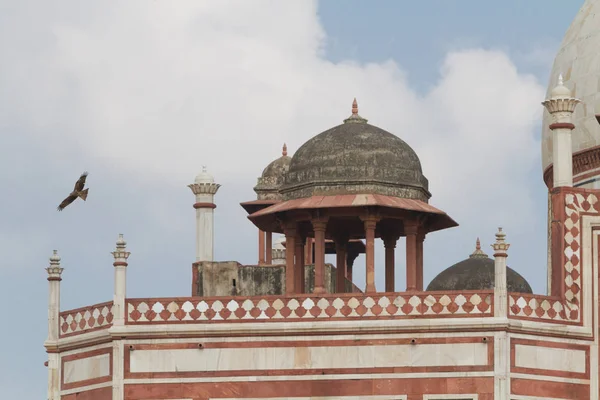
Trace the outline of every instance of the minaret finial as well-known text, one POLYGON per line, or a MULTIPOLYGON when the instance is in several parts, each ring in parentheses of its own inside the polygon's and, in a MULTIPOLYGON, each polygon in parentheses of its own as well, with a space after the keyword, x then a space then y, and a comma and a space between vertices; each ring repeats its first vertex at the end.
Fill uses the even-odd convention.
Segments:
POLYGON ((481 246, 479 236, 476 241, 476 250, 481 250, 481 246))
POLYGON ((111 252, 111 253, 115 259, 116 262, 121 261, 125 263, 126 263, 127 260, 130 254, 126 249, 127 242, 125 240, 123 236, 123 234, 119 234, 116 243, 116 247, 115 251, 111 252))
POLYGON ((499 256, 506 257, 507 255, 507 251, 510 246, 505 240, 506 234, 503 232, 502 227, 499 227, 497 232, 495 236, 496 236, 496 242, 490 246, 495 250, 495 252, 494 257, 499 256))
POLYGON ((358 113, 358 106, 356 98, 354 98, 352 105, 352 113, 353 115, 357 115, 358 113))
POLYGON ((207 169, 206 165, 202 165, 202 172, 205 173, 207 172, 207 169))
POLYGON ((61 281, 61 275, 64 269, 60 265, 61 258, 58 254, 57 250, 53 250, 53 255, 49 258, 50 262, 49 266, 46 270, 48 274, 48 281, 55 280, 61 281))
POLYGON ((287 156, 288 152, 287 154, 287 146, 285 142, 283 145, 282 152, 282 156, 287 156))

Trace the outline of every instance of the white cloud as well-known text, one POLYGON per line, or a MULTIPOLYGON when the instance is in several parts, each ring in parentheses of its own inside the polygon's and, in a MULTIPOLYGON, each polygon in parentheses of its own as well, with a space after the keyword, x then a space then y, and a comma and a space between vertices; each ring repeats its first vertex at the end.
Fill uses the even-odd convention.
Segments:
MULTIPOLYGON (((316 2, 244 2, 238 1, 165 3, 165 2, 112 2, 101 8, 72 7, 70 3, 55 5, 32 17, 36 28, 28 35, 16 18, 5 31, 13 31, 12 37, 37 46, 19 47, 5 35, 1 46, 9 56, 0 68, 5 90, 0 94, 1 126, 18 125, 27 139, 64 163, 81 164, 87 157, 92 174, 116 174, 163 192, 189 183, 202 164, 207 164, 218 180, 239 188, 223 188, 219 196, 235 193, 242 197, 225 201, 231 207, 254 196, 250 189, 264 166, 279 154, 281 144, 286 141, 291 152, 315 134, 341 122, 349 114, 352 97, 357 96, 361 114, 373 123, 400 136, 419 152, 433 195, 432 204, 446 210, 463 225, 473 222, 486 226, 500 222, 519 229, 527 229, 533 217, 527 174, 536 163, 540 146, 535 129, 542 111, 543 87, 531 76, 520 73, 504 52, 479 49, 450 52, 441 67, 439 80, 429 93, 417 94, 400 65, 402 60, 363 64, 352 60, 333 64, 322 56, 326 37, 316 15, 316 2), (475 218, 471 210, 482 210, 475 218)), ((164 208, 156 213, 155 223, 166 225, 173 218, 181 221, 184 210, 168 211, 163 198, 147 202, 148 214, 161 200, 164 208)), ((23 9, 15 8, 14 14, 24 13, 23 9)))
MULTIPOLYGON (((177 6, 162 2, 118 2, 83 25, 65 17, 52 21, 53 42, 34 56, 27 75, 15 68, 7 79, 19 94, 16 104, 30 122, 36 138, 69 143, 104 162, 117 163, 142 179, 185 183, 205 163, 221 180, 233 175, 243 180, 254 179, 264 165, 277 155, 282 142, 289 141, 291 151, 313 135, 339 122, 348 115, 350 101, 356 94, 363 114, 375 124, 395 133, 419 149, 435 195, 445 193, 473 164, 486 160, 486 174, 470 178, 491 181, 490 171, 505 171, 534 157, 539 150, 531 131, 532 122, 538 115, 543 91, 531 77, 520 76, 504 53, 476 50, 448 54, 438 86, 423 99, 415 95, 400 68, 394 61, 381 64, 331 63, 322 58, 323 32, 317 20, 315 2, 289 3, 266 1, 261 5, 233 1, 212 3, 178 2, 177 6), (503 149, 494 161, 486 153, 493 149, 503 149), (52 125, 67 126, 63 132, 55 132, 52 125), (448 171, 457 177, 447 180, 448 171), (506 163, 506 156, 517 162, 506 163)), ((63 12, 72 13, 65 2, 63 12)))
MULTIPOLYGON (((528 232, 535 217, 527 174, 536 164, 540 149, 536 127, 542 112, 543 87, 531 76, 520 73, 504 52, 480 49, 451 51, 440 68, 439 81, 426 94, 415 93, 400 60, 365 64, 350 60, 339 63, 328 62, 322 53, 326 37, 317 17, 315 2, 240 1, 200 2, 114 2, 101 8, 73 7, 69 2, 55 5, 32 17, 36 29, 29 33, 10 18, 12 37, 37 45, 26 47, 13 46, 5 34, 1 47, 10 55, 0 69, 5 89, 0 95, 1 126, 18 124, 28 140, 65 165, 82 165, 91 170, 90 180, 99 174, 116 175, 149 188, 148 194, 134 193, 151 218, 147 221, 165 226, 171 221, 184 221, 189 210, 169 210, 168 192, 179 195, 203 164, 207 164, 219 181, 229 183, 219 192, 220 212, 231 214, 239 202, 254 197, 251 188, 265 165, 278 155, 285 140, 291 153, 313 135, 341 122, 349 114, 352 97, 358 97, 360 113, 372 123, 398 135, 418 151, 433 194, 431 203, 449 212, 469 233, 500 224, 528 232)), ((251 232, 247 221, 241 220, 242 232, 251 232)), ((114 181, 115 193, 127 187, 114 181)), ((227 228, 220 230, 226 239, 227 228)))

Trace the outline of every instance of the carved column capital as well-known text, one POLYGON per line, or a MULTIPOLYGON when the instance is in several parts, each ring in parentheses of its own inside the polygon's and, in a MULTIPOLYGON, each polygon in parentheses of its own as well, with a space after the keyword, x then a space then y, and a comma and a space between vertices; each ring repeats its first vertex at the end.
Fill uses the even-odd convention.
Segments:
POLYGON ((396 248, 397 242, 400 236, 398 235, 386 235, 382 237, 382 238, 384 245, 385 248, 396 248))
POLYGON ((377 216, 373 215, 369 215, 365 216, 361 216, 360 218, 362 222, 363 221, 365 229, 374 229, 381 218, 377 216))
POLYGON ((405 220, 403 221, 404 225, 404 232, 406 236, 413 235, 417 235, 419 232, 420 224, 418 220, 405 220))
POLYGON ((298 232, 298 225, 296 221, 283 221, 281 225, 283 229, 285 236, 293 236, 293 237, 297 236, 298 232))
POLYGON ((349 240, 349 235, 345 233, 335 233, 333 236, 333 240, 337 247, 338 246, 344 246, 348 244, 349 240))
POLYGON ((328 219, 323 217, 319 217, 317 218, 311 219, 311 223, 314 231, 325 231, 327 227, 328 219))

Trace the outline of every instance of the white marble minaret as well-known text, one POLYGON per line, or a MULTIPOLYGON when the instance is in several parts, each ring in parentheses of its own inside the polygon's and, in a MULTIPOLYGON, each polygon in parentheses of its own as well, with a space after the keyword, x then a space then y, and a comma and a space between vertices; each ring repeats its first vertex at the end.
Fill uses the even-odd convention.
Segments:
POLYGON ((47 279, 49 283, 48 329, 48 337, 45 344, 48 354, 48 400, 60 400, 60 369, 59 356, 57 352, 58 345, 59 329, 60 297, 60 282, 63 269, 60 265, 60 258, 54 249, 53 254, 50 258, 50 265, 46 270, 48 275, 47 279))
MULTIPOLYGON (((502 231, 501 227, 496 234, 496 242, 490 246, 494 249, 495 270, 494 293, 494 316, 499 319, 504 319, 508 324, 508 304, 507 281, 507 267, 506 263, 507 251, 511 245, 505 242, 505 235, 502 231)), ((509 399, 511 391, 510 386, 510 350, 508 333, 505 330, 496 334, 494 340, 494 388, 495 394, 494 399, 509 399)))
MULTIPOLYGON (((114 318, 113 323, 113 327, 124 327, 126 310, 125 306, 126 290, 126 274, 128 263, 127 261, 130 255, 126 248, 126 242, 123 237, 123 234, 119 234, 116 244, 116 249, 112 253, 114 260, 114 283, 113 312, 114 318)), ((124 397, 124 387, 123 383, 124 375, 124 369, 122 360, 124 353, 124 344, 123 340, 113 339, 113 391, 112 400, 122 400, 124 397)))
MULTIPOLYGON (((552 133, 553 188, 562 187, 573 187, 573 165, 572 132, 576 126, 573 123, 573 114, 577 105, 581 101, 572 97, 572 91, 564 86, 563 77, 559 74, 557 86, 551 91, 549 99, 545 100, 542 104, 548 111, 551 117, 551 122, 548 127, 552 133)), ((552 294, 552 261, 551 246, 552 218, 551 193, 548 194, 548 252, 547 257, 548 261, 547 288, 548 295, 552 294)))
POLYGON ((194 207, 196 210, 196 261, 213 261, 214 245, 214 210, 216 206, 214 203, 214 196, 221 185, 214 183, 214 177, 207 172, 204 166, 201 174, 197 175, 193 184, 188 185, 196 197, 196 201, 194 207))

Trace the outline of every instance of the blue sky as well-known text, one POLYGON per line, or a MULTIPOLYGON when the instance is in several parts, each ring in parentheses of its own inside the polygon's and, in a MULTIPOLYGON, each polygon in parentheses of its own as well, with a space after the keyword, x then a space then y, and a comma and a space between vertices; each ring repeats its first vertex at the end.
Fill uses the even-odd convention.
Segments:
MULTIPOLYGON (((63 262, 62 310, 112 299, 112 255, 118 233, 124 233, 132 254, 128 274, 129 297, 189 296, 194 247, 193 195, 186 186, 206 163, 222 187, 217 195, 215 259, 254 263, 256 258, 256 233, 238 203, 255 198, 252 188, 263 167, 278 155, 285 140, 291 153, 305 141, 348 116, 353 96, 358 97, 360 113, 372 123, 397 134, 417 150, 430 183, 431 204, 448 212, 462 226, 427 237, 425 248, 426 281, 472 252, 477 235, 487 250, 498 225, 504 226, 511 245, 508 263, 527 278, 537 293, 545 292, 546 224, 546 192, 541 178, 540 129, 541 106, 554 53, 582 1, 478 1, 368 2, 332 0, 320 2, 262 2, 249 7, 240 2, 162 4, 142 2, 50 5, 0 0, 0 135, 0 182, 7 194, 0 201, 0 294, 8 307, 0 337, 8 345, 0 359, 0 384, 6 398, 42 399, 46 389, 45 352, 42 345, 47 333, 47 284, 44 270, 53 249, 58 249, 63 262), (55 209, 83 170, 90 171, 88 202, 77 202, 60 214, 55 209)), ((404 287, 403 263, 399 261, 397 286, 404 287)))

